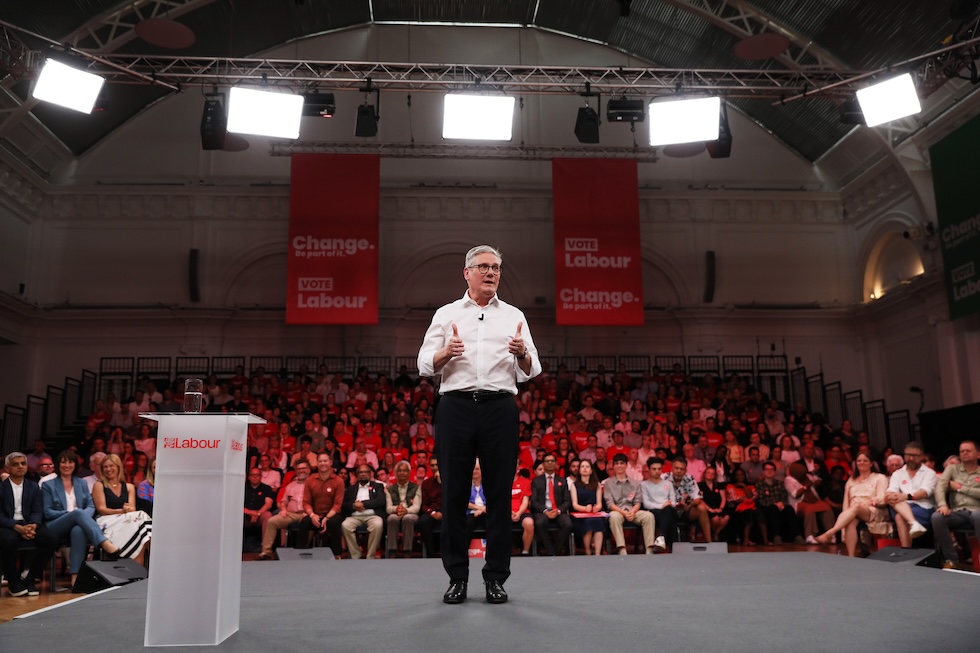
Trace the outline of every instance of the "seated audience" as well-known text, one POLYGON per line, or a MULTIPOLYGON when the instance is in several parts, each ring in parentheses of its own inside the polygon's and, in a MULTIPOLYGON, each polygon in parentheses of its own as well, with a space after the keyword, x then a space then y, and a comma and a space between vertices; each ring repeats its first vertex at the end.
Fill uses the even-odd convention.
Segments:
POLYGON ((703 478, 699 486, 710 522, 710 541, 719 541, 721 532, 725 529, 730 519, 726 509, 726 495, 718 481, 718 471, 713 463, 705 469, 703 478))
POLYGON ((106 537, 118 548, 120 556, 133 558, 138 564, 143 565, 145 549, 151 539, 152 531, 152 521, 146 513, 136 509, 136 493, 134 485, 124 482, 122 461, 114 454, 110 454, 101 461, 99 480, 93 485, 92 494, 98 515, 96 520, 106 537))
POLYGON ((702 498, 700 490, 694 477, 687 473, 688 465, 687 459, 682 456, 675 459, 672 464, 670 481, 672 481, 674 493, 674 506, 679 519, 686 519, 691 525, 699 525, 706 541, 710 541, 711 533, 710 517, 702 498))
POLYGON ((264 528, 261 551, 257 559, 270 561, 273 557, 273 545, 279 530, 287 528, 292 524, 300 522, 306 515, 304 511, 305 484, 310 475, 310 468, 308 462, 300 459, 295 467, 292 479, 283 489, 279 503, 279 513, 267 520, 264 528))
POLYGON ((368 533, 367 559, 374 559, 380 543, 384 521, 380 515, 385 511, 386 501, 386 490, 383 484, 371 480, 372 470, 368 464, 361 464, 356 468, 357 482, 346 489, 342 506, 343 514, 347 515, 342 524, 342 531, 351 559, 361 559, 361 552, 356 540, 355 531, 360 526, 366 526, 368 533))
POLYGON ((57 547, 58 537, 46 527, 43 518, 43 505, 42 492, 37 483, 26 478, 28 467, 27 456, 20 452, 12 452, 5 457, 5 470, 8 476, 0 484, 0 563, 11 597, 38 596, 39 592, 35 584, 35 579, 43 577, 43 571, 57 547), (35 549, 31 565, 23 579, 17 565, 19 548, 30 547, 35 549))
POLYGON ((137 502, 136 500, 137 509, 145 512, 152 517, 153 511, 154 492, 156 468, 156 458, 150 462, 146 477, 137 487, 137 502))
POLYGON ((59 539, 70 538, 69 572, 73 586, 77 575, 87 555, 89 546, 98 546, 109 554, 115 554, 119 548, 108 540, 95 520, 95 505, 87 485, 84 480, 75 476, 78 465, 78 458, 74 451, 69 449, 58 455, 58 477, 42 486, 42 496, 44 516, 48 530, 59 539))
POLYGON ((441 528, 442 516, 442 497, 441 476, 437 459, 434 457, 429 460, 432 476, 421 482, 421 502, 418 526, 424 547, 424 555, 428 558, 438 557, 438 539, 435 534, 436 529, 441 528))
POLYGON ((410 556, 413 548, 415 530, 421 506, 420 485, 410 480, 411 466, 407 460, 400 460, 394 467, 395 482, 387 487, 386 503, 387 523, 387 536, 386 557, 393 558, 400 552, 404 556, 410 556), (398 547, 399 534, 401 534, 401 548, 398 547))
POLYGON ((330 456, 323 451, 316 458, 316 473, 309 476, 304 485, 303 509, 305 514, 298 524, 296 548, 309 548, 312 532, 326 533, 332 550, 336 558, 341 555, 341 538, 342 534, 344 483, 334 472, 330 456))
POLYGON ((905 464, 890 475, 885 498, 894 516, 897 533, 902 547, 909 549, 912 545, 912 540, 926 533, 936 506, 934 495, 939 476, 923 464, 923 451, 920 443, 912 441, 905 445, 903 452, 905 464))
POLYGON ((653 514, 655 519, 655 524, 659 525, 661 535, 655 538, 653 547, 655 551, 671 550, 676 538, 676 531, 677 515, 675 507, 674 486, 670 480, 663 477, 664 459, 657 457, 652 457, 647 460, 648 472, 648 479, 640 484, 641 504, 643 509, 653 514))
POLYGON ((755 490, 754 486, 748 483, 745 471, 741 467, 734 470, 734 479, 726 487, 726 495, 727 507, 730 513, 737 532, 741 534, 741 544, 751 547, 755 545, 750 536, 756 521, 755 490))
POLYGON ((627 555, 623 526, 624 522, 633 523, 639 526, 642 530, 644 545, 648 554, 652 555, 655 537, 655 519, 651 512, 641 510, 641 496, 638 484, 634 484, 626 475, 627 457, 620 453, 613 457, 613 474, 603 482, 603 494, 609 513, 609 527, 619 555, 627 555))
POLYGON ((557 543, 557 550, 559 554, 567 542, 572 528, 572 521, 569 514, 571 507, 571 497, 565 480, 556 473, 557 461, 555 454, 547 453, 542 460, 543 474, 534 478, 531 483, 531 491, 530 506, 539 547, 543 547, 546 554, 552 556, 556 555, 556 545, 548 530, 549 525, 553 523, 558 526, 557 543))
POLYGON ((269 518, 271 518, 276 494, 272 488, 261 482, 261 470, 253 467, 248 473, 245 485, 243 515, 243 527, 245 531, 258 531, 260 537, 269 518))
POLYGON ((974 535, 980 540, 980 472, 980 467, 977 460, 977 446, 975 442, 967 440, 961 443, 959 449, 959 462, 946 465, 937 483, 934 495, 937 507, 931 518, 932 525, 936 540, 936 545, 944 559, 944 568, 954 568, 957 559, 950 531, 953 528, 972 527, 974 535))
POLYGON ((858 521, 865 521, 871 534, 886 535, 890 530, 886 508, 885 493, 888 482, 887 478, 882 474, 872 471, 872 459, 868 453, 862 452, 856 456, 854 474, 846 483, 844 496, 843 509, 833 527, 817 538, 820 543, 829 543, 835 533, 846 529, 844 538, 848 556, 856 557, 858 549, 858 534, 857 529, 858 521))
MULTIPOLYGON (((593 472, 592 463, 586 459, 579 463, 577 478, 569 479, 568 485, 570 493, 572 510, 581 513, 595 514, 603 512, 602 486, 593 472)), ((606 521, 604 517, 596 515, 586 517, 576 518, 574 522, 575 531, 582 539, 586 555, 601 555, 606 521)))
MULTIPOLYGON (((777 466, 775 461, 765 461, 763 469, 763 476, 755 485, 756 497, 757 521, 762 537, 762 542, 766 545, 781 545, 784 538, 793 540, 797 533, 795 512, 788 504, 788 496, 783 480, 778 479, 776 473, 777 466)), ((778 451, 778 447, 774 447, 772 451, 778 451)))
POLYGON ((795 538, 795 543, 817 544, 816 535, 821 532, 831 528, 834 522, 834 516, 830 504, 823 500, 818 492, 818 484, 807 474, 805 465, 802 461, 789 464, 787 476, 784 483, 787 493, 789 503, 803 523, 803 541, 800 535, 795 538), (817 524, 818 519, 820 523, 820 531, 817 524))

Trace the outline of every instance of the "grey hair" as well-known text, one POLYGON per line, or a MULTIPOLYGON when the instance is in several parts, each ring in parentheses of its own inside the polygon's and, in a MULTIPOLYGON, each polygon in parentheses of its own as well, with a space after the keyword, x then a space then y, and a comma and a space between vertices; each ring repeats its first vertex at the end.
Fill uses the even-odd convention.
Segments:
POLYGON ((395 464, 393 471, 395 471, 401 467, 404 466, 408 468, 409 472, 413 471, 412 470, 411 465, 408 461, 402 460, 395 464))
POLYGON ((476 256, 483 253, 489 253, 495 255, 502 264, 502 256, 499 250, 489 245, 480 245, 470 249, 465 256, 465 267, 471 267, 476 256))
POLYGON ((94 472, 94 468, 101 464, 102 460, 108 455, 104 452, 96 452, 90 455, 89 461, 90 467, 94 472))
POLYGON ((5 458, 5 466, 9 466, 15 460, 19 458, 27 458, 26 454, 18 451, 15 451, 8 454, 5 458))

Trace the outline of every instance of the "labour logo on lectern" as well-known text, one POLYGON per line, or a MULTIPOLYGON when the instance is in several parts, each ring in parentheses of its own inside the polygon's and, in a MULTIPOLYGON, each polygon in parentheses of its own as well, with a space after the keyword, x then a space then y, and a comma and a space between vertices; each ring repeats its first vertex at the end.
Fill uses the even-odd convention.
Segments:
POLYGON ((170 438, 164 438, 164 448, 177 449, 217 449, 221 441, 220 439, 211 440, 191 438, 184 439, 170 438))

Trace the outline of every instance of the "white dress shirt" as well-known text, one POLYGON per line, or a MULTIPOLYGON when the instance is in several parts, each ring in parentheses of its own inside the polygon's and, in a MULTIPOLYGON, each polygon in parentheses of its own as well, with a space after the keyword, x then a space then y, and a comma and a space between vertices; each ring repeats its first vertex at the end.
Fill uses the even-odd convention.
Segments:
POLYGON ((436 352, 446 346, 453 335, 454 323, 465 349, 463 354, 449 360, 439 373, 442 377, 440 393, 463 390, 507 391, 517 395, 517 383, 526 381, 541 373, 541 366, 528 324, 523 312, 494 296, 484 308, 464 294, 462 298, 444 306, 437 310, 424 337, 417 361, 420 376, 433 376, 437 374, 432 363, 436 352), (525 374, 514 355, 508 351, 509 342, 515 336, 519 322, 523 324, 521 333, 531 364, 530 374, 525 374))
POLYGON ((910 494, 914 494, 921 489, 927 491, 927 497, 920 500, 908 501, 926 509, 936 509, 934 493, 940 476, 933 470, 922 464, 917 471, 914 477, 911 478, 905 465, 890 476, 887 491, 900 493, 904 496, 910 494))

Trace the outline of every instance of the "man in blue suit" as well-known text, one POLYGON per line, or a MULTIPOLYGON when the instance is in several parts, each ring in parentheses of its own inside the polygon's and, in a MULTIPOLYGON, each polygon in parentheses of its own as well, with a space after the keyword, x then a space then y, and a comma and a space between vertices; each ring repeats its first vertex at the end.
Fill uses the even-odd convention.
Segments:
POLYGON ((28 470, 27 456, 19 451, 6 455, 5 464, 9 477, 0 484, 0 556, 4 576, 8 581, 8 590, 13 597, 39 595, 33 579, 42 577, 44 569, 57 548, 57 538, 44 526, 42 493, 37 483, 25 478, 28 470), (30 545, 36 549, 32 564, 23 583, 17 568, 18 549, 30 545))

